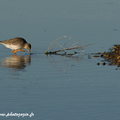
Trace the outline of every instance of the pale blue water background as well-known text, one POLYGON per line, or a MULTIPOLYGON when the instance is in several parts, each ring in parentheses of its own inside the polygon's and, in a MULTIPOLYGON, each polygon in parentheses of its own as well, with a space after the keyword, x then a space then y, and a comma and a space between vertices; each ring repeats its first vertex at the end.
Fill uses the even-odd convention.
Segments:
POLYGON ((115 70, 116 66, 98 66, 95 64, 101 60, 98 58, 94 58, 88 59, 87 55, 73 58, 53 55, 48 57, 44 53, 51 42, 57 38, 63 36, 72 36, 73 43, 80 39, 81 46, 91 43, 92 45, 85 48, 86 53, 93 53, 106 51, 115 44, 120 44, 120 0, 33 0, 0 0, 0 40, 4 40, 16 37, 22 37, 32 44, 32 53, 31 57, 27 52, 25 53, 18 52, 16 56, 12 56, 11 50, 8 49, 1 45, 0 46, 0 113, 29 113, 33 112, 35 116, 31 118, 27 117, 22 118, 12 117, 0 117, 0 119, 14 120, 21 119, 27 120, 31 119, 38 120, 114 120, 120 120, 120 70, 115 70))

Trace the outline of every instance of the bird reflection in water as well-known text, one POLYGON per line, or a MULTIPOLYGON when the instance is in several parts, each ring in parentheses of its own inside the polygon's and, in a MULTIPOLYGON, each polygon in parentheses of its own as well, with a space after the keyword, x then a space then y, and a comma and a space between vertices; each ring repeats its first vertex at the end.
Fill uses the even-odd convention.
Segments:
POLYGON ((9 68, 13 68, 15 70, 19 70, 23 69, 28 65, 29 65, 31 60, 31 56, 29 54, 28 56, 20 55, 13 54, 11 57, 6 57, 6 58, 2 60, 1 65, 3 67, 9 68))

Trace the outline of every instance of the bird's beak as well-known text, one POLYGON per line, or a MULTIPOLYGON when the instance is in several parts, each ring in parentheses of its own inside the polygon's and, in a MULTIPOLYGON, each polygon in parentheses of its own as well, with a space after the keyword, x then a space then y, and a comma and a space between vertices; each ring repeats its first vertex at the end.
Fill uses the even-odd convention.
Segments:
POLYGON ((28 50, 29 53, 31 53, 31 50, 28 50))
POLYGON ((29 49, 26 50, 30 53, 31 53, 31 50, 29 49))

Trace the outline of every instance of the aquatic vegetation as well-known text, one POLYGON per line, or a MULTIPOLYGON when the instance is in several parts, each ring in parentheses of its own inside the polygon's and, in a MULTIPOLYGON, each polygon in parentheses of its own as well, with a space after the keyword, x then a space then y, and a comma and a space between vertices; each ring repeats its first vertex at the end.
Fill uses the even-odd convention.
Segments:
POLYGON ((62 45, 58 42, 57 41, 61 38, 67 37, 68 36, 63 36, 61 37, 60 37, 56 39, 52 42, 51 43, 45 53, 46 55, 51 54, 55 54, 56 55, 60 54, 67 55, 71 55, 71 56, 76 54, 79 53, 77 50, 81 51, 85 51, 82 49, 87 46, 92 45, 90 44, 84 46, 80 45, 76 45, 80 42, 78 41, 76 42, 69 47, 66 48, 65 46, 66 46, 69 41, 70 41, 72 37, 69 37, 63 45, 62 45), (54 49, 56 45, 60 46, 61 49, 57 50, 52 50, 54 49), (71 51, 73 52, 68 53, 66 52, 71 51))
MULTIPOLYGON (((103 59, 104 63, 103 61, 102 65, 106 65, 107 62, 109 64, 107 65, 114 66, 112 65, 117 65, 117 67, 120 67, 120 45, 115 45, 111 48, 110 48, 108 52, 106 52, 100 53, 100 52, 95 54, 93 57, 99 57, 103 58, 103 59)), ((100 65, 98 62, 97 65, 100 65)))
MULTIPOLYGON (((92 44, 84 45, 85 46, 81 45, 78 45, 79 41, 76 42, 68 47, 66 47, 70 41, 72 37, 69 37, 64 43, 63 41, 63 45, 59 43, 62 41, 57 42, 59 41, 58 40, 62 38, 66 38, 68 36, 64 36, 60 37, 51 42, 51 43, 45 53, 47 55, 52 55, 50 54, 59 55, 70 57, 74 55, 80 55, 80 51, 85 52, 84 49, 86 47, 92 44), (54 49, 56 46, 57 44, 57 50, 54 50, 54 49), (59 46, 60 48, 59 50, 58 47, 59 46)), ((102 58, 101 62, 99 62, 97 63, 98 67, 100 65, 104 66, 107 65, 114 66, 112 65, 117 65, 117 67, 120 67, 120 45, 115 45, 111 48, 106 52, 106 51, 102 53, 100 52, 95 53, 91 53, 87 54, 91 57, 91 56, 97 58, 102 58)))

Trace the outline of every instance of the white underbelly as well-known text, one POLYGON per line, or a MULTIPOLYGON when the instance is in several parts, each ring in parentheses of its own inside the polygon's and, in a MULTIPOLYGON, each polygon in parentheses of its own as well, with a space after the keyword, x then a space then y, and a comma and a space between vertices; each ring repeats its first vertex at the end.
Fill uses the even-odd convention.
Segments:
POLYGON ((8 48, 12 49, 13 50, 20 49, 20 47, 15 45, 10 45, 2 44, 4 45, 8 48))

